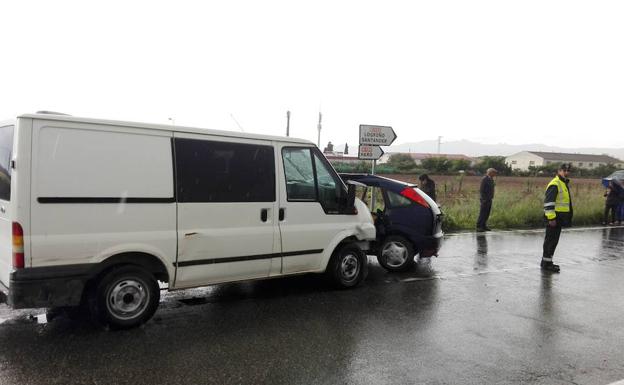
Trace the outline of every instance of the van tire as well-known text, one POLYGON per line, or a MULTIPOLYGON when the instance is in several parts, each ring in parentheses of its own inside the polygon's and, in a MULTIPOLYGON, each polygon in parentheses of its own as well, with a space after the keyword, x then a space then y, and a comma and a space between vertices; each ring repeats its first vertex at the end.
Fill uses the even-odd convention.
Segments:
POLYGON ((94 293, 90 301, 91 312, 97 322, 114 330, 134 328, 148 321, 154 314, 158 306, 160 298, 160 289, 157 281, 152 274, 137 266, 129 265, 122 265, 111 269, 100 279, 96 285, 94 293))
POLYGON ((365 278, 367 271, 367 258, 365 254, 357 245, 351 244, 345 244, 335 250, 329 262, 326 274, 329 279, 336 288, 344 289, 354 287, 358 285, 365 278))
POLYGON ((398 235, 392 235, 385 238, 378 249, 377 259, 380 265, 389 272, 396 272, 405 271, 414 266, 414 260, 415 254, 414 247, 410 241, 403 237, 398 235))

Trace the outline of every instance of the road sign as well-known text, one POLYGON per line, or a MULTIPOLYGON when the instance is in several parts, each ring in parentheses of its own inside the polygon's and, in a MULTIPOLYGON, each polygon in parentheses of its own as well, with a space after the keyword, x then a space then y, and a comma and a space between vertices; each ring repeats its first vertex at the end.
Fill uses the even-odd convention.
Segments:
POLYGON ((388 146, 392 144, 397 137, 392 127, 388 126, 361 125, 359 126, 360 132, 360 138, 359 145, 367 145, 388 146))
POLYGON ((380 158, 384 153, 380 146, 376 146, 364 145, 360 145, 359 148, 358 157, 359 159, 368 160, 376 160, 380 158))

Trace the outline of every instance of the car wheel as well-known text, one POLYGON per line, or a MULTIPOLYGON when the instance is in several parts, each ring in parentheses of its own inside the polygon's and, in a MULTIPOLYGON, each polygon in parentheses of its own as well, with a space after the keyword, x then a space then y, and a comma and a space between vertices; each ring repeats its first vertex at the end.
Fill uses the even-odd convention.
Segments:
POLYGON ((386 237, 380 246, 377 258, 380 265, 389 271, 393 272, 400 271, 404 271, 410 268, 414 265, 414 257, 415 255, 414 248, 411 242, 401 236, 394 235, 386 237))
POLYGON ((91 303, 91 310, 97 321, 114 329, 126 329, 136 327, 149 320, 153 315, 158 307, 160 296, 160 291, 157 281, 152 274, 136 266, 125 265, 113 269, 104 275, 97 285, 91 303))
POLYGON ((329 278, 336 287, 341 288, 348 288, 356 286, 365 278, 367 270, 367 259, 365 254, 358 246, 347 244, 337 249, 334 253, 331 258, 326 272, 329 278))

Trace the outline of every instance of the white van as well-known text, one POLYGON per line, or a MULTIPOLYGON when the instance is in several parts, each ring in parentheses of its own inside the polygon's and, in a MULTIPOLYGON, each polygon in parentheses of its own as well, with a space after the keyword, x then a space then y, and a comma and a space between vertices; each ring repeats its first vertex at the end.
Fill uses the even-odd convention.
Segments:
POLYGON ((98 321, 115 328, 134 327, 150 319, 158 305, 160 296, 159 281, 168 283, 169 291, 232 281, 269 278, 304 273, 326 273, 339 287, 353 287, 365 277, 367 242, 375 239, 375 228, 370 214, 362 202, 355 198, 355 189, 346 187, 314 143, 305 140, 183 127, 91 119, 39 113, 19 116, 13 121, 0 123, 0 289, 13 308, 88 306, 98 321))

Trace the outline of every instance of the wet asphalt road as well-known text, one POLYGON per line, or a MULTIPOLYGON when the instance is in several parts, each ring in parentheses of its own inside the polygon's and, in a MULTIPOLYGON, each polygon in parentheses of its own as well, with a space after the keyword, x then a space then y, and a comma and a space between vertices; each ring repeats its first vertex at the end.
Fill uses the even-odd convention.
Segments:
POLYGON ((220 286, 165 294, 155 318, 139 329, 117 332, 100 330, 83 321, 73 321, 62 315, 46 323, 28 318, 42 311, 13 311, 0 304, 0 384, 224 384, 228 383, 281 384, 510 384, 604 384, 624 378, 624 228, 565 230, 554 260, 562 266, 561 274, 542 273, 539 268, 543 232, 493 232, 485 235, 461 234, 447 237, 439 258, 420 262, 414 270, 403 274, 387 274, 371 256, 369 275, 364 285, 354 290, 336 291, 328 287, 316 275, 220 286))

